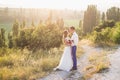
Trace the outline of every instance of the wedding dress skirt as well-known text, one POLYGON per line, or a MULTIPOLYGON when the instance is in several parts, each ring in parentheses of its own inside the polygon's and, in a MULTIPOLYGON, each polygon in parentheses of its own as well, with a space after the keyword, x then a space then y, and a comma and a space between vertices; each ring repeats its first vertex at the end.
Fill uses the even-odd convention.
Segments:
POLYGON ((65 48, 62 56, 59 64, 57 68, 62 70, 69 71, 72 69, 73 65, 73 63, 71 53, 71 47, 70 46, 66 46, 65 48))

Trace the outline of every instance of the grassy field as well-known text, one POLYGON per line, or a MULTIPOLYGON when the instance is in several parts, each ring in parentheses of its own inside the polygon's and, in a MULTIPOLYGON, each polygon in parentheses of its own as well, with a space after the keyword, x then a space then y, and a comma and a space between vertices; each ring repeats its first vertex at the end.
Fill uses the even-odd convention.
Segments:
POLYGON ((6 39, 8 34, 12 29, 12 23, 0 23, 0 28, 4 28, 6 32, 5 31, 6 39))
POLYGON ((76 20, 72 19, 74 20, 64 20, 64 23, 66 27, 72 26, 79 27, 79 21, 81 20, 74 19, 76 20))
POLYGON ((38 52, 34 53, 31 52, 26 49, 22 50, 11 49, 3 48, 4 49, 0 49, 0 80, 31 80, 39 78, 46 75, 47 74, 56 66, 57 66, 59 59, 61 55, 61 51, 58 49, 52 49, 51 51, 47 52, 48 51, 39 50, 38 52))
POLYGON ((3 28, 7 31, 5 32, 10 32, 12 28, 12 23, 0 23, 0 28, 3 28))
MULTIPOLYGON (((52 48, 52 49, 48 51, 42 50, 38 50, 40 51, 34 52, 34 53, 26 49, 21 50, 19 49, 15 49, 1 48, 0 51, 0 80, 34 80, 42 77, 48 74, 54 69, 52 68, 54 68, 58 65, 62 54, 64 49, 64 48, 63 44, 60 48, 52 48)), ((79 45, 77 55, 79 57, 81 56, 83 52, 81 47, 79 45)))

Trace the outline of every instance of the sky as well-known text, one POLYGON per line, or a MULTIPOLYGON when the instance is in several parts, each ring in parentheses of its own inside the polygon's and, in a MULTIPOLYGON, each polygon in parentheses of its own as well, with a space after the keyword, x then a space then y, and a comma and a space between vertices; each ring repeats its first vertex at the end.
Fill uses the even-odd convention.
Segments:
POLYGON ((42 8, 57 9, 66 9, 81 10, 86 10, 88 5, 93 4, 98 6, 96 7, 100 10, 104 10, 103 11, 113 6, 120 7, 120 0, 0 0, 0 7, 4 7, 17 8, 21 7, 24 8, 42 8))

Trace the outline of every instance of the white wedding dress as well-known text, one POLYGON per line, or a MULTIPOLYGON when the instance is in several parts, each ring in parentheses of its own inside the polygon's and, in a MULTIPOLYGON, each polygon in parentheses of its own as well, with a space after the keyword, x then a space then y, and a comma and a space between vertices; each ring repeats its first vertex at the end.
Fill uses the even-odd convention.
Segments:
MULTIPOLYGON (((64 51, 59 64, 57 68, 58 69, 62 70, 69 71, 72 69, 73 65, 72 57, 71 52, 71 46, 67 46, 67 44, 64 49, 64 51)), ((71 39, 68 37, 64 39, 67 40, 67 41, 71 39)))

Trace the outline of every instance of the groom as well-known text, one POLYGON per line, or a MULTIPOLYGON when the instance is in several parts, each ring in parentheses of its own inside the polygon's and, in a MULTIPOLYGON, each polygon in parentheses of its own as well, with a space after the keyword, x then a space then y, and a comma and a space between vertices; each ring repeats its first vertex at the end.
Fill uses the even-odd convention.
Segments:
POLYGON ((72 28, 71 26, 69 30, 72 35, 71 39, 72 43, 71 45, 72 49, 71 54, 72 54, 73 66, 71 70, 77 70, 77 65, 76 52, 78 41, 78 36, 75 30, 75 27, 72 26, 72 28))

